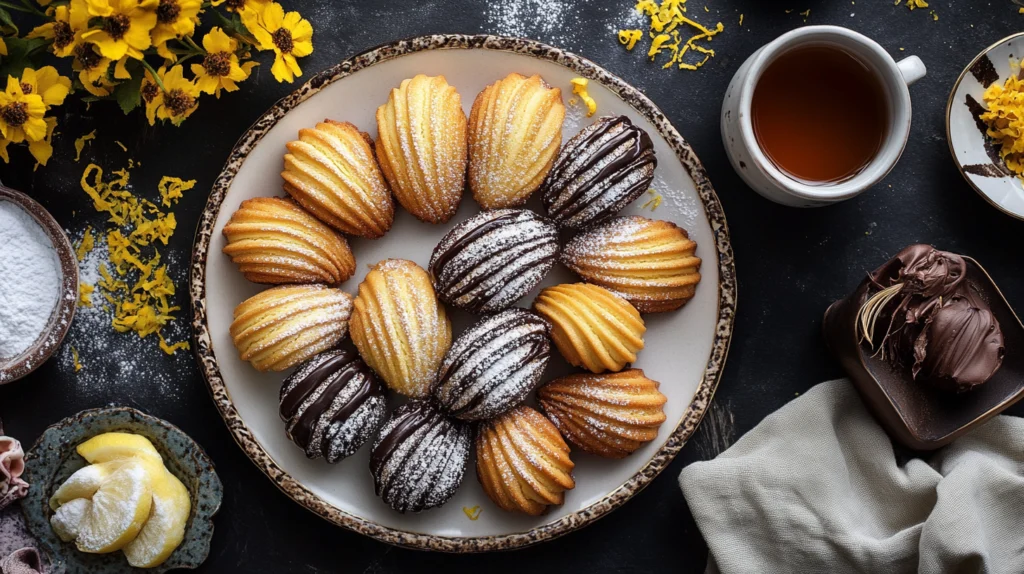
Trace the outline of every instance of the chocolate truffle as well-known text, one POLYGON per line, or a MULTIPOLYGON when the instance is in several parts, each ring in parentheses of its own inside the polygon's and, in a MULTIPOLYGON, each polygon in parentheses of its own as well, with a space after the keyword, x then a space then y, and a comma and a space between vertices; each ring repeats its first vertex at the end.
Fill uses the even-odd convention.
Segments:
POLYGON ((650 136, 624 116, 602 118, 573 137, 563 148, 541 190, 542 201, 548 214, 559 226, 570 229, 580 229, 608 219, 648 190, 653 179, 657 161, 650 136))
POLYGON ((526 210, 508 209, 483 212, 459 224, 448 233, 434 249, 429 267, 435 289, 444 302, 475 314, 492 313, 509 308, 540 283, 554 265, 559 249, 557 228, 551 221, 526 210))
POLYGON ((1004 349, 1003 337, 999 324, 987 305, 978 306, 979 301, 963 296, 955 296, 952 301, 938 309, 929 317, 914 344, 914 362, 912 373, 915 379, 923 379, 940 387, 957 392, 966 391, 989 380, 1002 364, 1004 349))
POLYGON ((427 402, 412 401, 396 409, 391 418, 385 425, 373 448, 370 465, 375 484, 375 493, 397 512, 417 512, 442 505, 452 497, 461 483, 469 454, 471 435, 470 426, 450 418, 427 402))
POLYGON ((384 388, 373 373, 354 351, 346 349, 325 351, 309 359, 284 381, 280 396, 280 416, 285 422, 287 436, 306 452, 308 458, 324 457, 331 464, 356 452, 379 428, 386 415, 386 400, 384 388))
POLYGON ((439 380, 435 395, 443 408, 453 416, 464 420, 473 421, 492 418, 520 404, 539 383, 550 357, 550 325, 542 318, 524 309, 512 308, 481 320, 462 334, 448 352, 439 370, 439 380))

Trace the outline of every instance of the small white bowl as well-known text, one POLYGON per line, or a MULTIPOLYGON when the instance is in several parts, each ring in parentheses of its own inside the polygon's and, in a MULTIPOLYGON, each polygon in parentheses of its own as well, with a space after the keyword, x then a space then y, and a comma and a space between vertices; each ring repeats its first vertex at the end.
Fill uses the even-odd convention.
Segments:
POLYGON ((18 356, 5 360, 0 360, 0 386, 15 381, 31 373, 55 353, 66 335, 75 314, 78 297, 79 273, 76 256, 73 247, 60 225, 43 206, 27 195, 0 185, 0 201, 10 201, 24 209, 42 228, 51 241, 59 259, 61 275, 61 292, 45 329, 31 346, 18 356))
POLYGON ((1011 69, 1010 59, 1024 60, 1024 33, 1019 33, 1003 39, 984 50, 966 67, 954 85, 947 106, 946 122, 947 138, 956 166, 967 181, 980 195, 996 208, 1015 218, 1024 219, 1024 183, 1017 177, 1009 173, 994 146, 985 134, 985 126, 978 117, 984 108, 983 93, 992 83, 1004 83, 1008 77, 1018 71, 1011 69))

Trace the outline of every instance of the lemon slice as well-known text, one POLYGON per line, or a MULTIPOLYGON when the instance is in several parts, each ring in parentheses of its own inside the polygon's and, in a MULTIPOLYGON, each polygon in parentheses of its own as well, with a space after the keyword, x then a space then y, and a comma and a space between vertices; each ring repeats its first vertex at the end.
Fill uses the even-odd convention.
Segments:
POLYGON ((151 511, 153 499, 152 482, 152 472, 148 469, 156 465, 142 461, 130 461, 125 463, 105 480, 93 496, 89 510, 80 523, 76 544, 80 551, 90 553, 107 553, 121 549, 133 540, 142 528, 151 511))
POLYGON ((75 472, 61 485, 50 499, 49 503, 52 510, 56 510, 62 505, 76 499, 90 499, 106 479, 125 463, 122 461, 111 461, 87 466, 75 472))
POLYGON ((170 556, 183 540, 186 525, 191 509, 189 494, 185 486, 174 475, 160 467, 161 476, 153 478, 153 502, 149 518, 136 538, 123 549, 130 565, 140 568, 150 568, 160 565, 170 556))
POLYGON ((149 440, 142 436, 130 433, 116 432, 110 432, 96 436, 77 446, 77 452, 90 463, 98 463, 135 458, 151 460, 158 463, 162 463, 162 458, 149 440))
POLYGON ((85 516, 89 514, 92 504, 91 500, 84 498, 78 498, 69 501, 58 508, 50 520, 51 525, 54 531, 63 541, 68 542, 76 539, 79 535, 81 524, 85 516))

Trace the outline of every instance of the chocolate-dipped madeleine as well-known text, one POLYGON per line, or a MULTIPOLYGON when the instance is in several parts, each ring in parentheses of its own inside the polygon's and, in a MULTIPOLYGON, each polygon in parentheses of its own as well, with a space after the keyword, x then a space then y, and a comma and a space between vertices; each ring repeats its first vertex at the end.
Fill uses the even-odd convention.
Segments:
POLYGON ((544 319, 524 309, 513 308, 491 316, 486 317, 471 327, 458 338, 447 354, 439 370, 438 383, 434 393, 443 408, 453 416, 464 420, 473 421, 492 418, 520 404, 539 383, 550 357, 550 326, 544 319))
POLYGON ((445 302, 472 313, 491 313, 509 308, 540 283, 551 269, 557 257, 559 249, 557 228, 551 221, 526 210, 509 209, 482 212, 456 226, 439 243, 434 250, 429 266, 434 285, 439 297, 445 302))
POLYGON ((462 481, 469 454, 472 433, 469 425, 448 417, 425 401, 412 401, 397 408, 383 428, 373 448, 369 467, 374 478, 376 495, 398 512, 417 512, 442 505, 452 497, 462 481))
POLYGON ((332 464, 355 453, 379 428, 386 415, 386 399, 384 387, 355 351, 344 349, 335 349, 320 354, 308 360, 284 381, 280 395, 280 415, 286 426, 286 435, 312 459, 322 457, 332 464))
POLYGON ((602 221, 614 215, 649 189, 657 163, 651 137, 624 116, 602 118, 576 135, 564 147, 540 191, 547 214, 560 226, 569 229, 580 229, 602 221))

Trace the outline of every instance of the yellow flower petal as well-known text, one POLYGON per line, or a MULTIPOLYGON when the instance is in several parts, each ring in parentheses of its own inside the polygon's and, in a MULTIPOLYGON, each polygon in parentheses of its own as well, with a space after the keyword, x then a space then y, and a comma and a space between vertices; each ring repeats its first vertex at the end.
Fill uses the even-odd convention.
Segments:
POLYGON ((262 21, 264 26, 268 31, 272 32, 282 27, 285 16, 284 10, 281 4, 274 2, 270 2, 264 9, 262 13, 262 21))
POLYGON ((284 60, 284 57, 279 51, 275 57, 271 70, 274 77, 278 82, 286 82, 290 83, 294 81, 294 76, 284 60))

